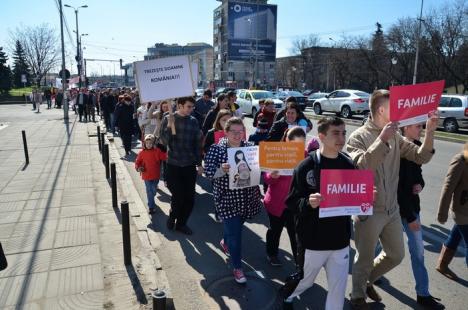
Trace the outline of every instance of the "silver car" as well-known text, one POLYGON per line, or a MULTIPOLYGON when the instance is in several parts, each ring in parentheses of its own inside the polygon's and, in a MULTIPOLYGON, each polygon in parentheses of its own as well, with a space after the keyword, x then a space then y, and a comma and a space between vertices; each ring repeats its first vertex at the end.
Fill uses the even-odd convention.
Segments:
POLYGON ((363 91, 346 89, 342 89, 334 91, 327 95, 323 98, 315 100, 313 107, 315 114, 320 115, 323 111, 330 112, 334 112, 340 115, 345 118, 350 118, 354 114, 365 114, 369 112, 369 94, 363 91))
POLYGON ((464 95, 442 95, 441 101, 440 101, 438 109, 440 117, 439 122, 439 126, 444 128, 445 131, 450 132, 457 132, 459 128, 468 128, 468 96, 464 95))

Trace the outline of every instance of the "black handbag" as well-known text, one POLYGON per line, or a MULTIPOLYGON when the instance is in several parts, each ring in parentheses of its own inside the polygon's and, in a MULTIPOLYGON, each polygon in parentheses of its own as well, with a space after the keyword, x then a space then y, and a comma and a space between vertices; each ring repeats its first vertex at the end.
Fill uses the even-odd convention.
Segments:
POLYGON ((7 262, 5 254, 2 247, 1 242, 0 243, 0 271, 6 269, 8 265, 7 262))

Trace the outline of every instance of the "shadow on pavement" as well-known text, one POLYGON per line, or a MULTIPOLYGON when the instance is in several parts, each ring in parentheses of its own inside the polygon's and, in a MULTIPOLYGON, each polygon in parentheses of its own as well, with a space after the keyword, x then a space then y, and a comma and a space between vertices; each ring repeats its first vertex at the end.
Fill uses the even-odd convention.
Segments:
MULTIPOLYGON (((57 185, 58 179, 64 165, 63 164, 69 146, 68 142, 64 148, 62 154, 59 154, 59 147, 53 159, 51 155, 50 161, 59 162, 57 172, 56 170, 55 176, 50 176, 54 180, 52 184, 50 193, 47 200, 44 213, 42 217, 40 226, 35 236, 28 235, 24 238, 34 238, 34 245, 31 251, 31 256, 27 265, 27 270, 23 273, 25 274, 24 279, 19 290, 18 297, 14 304, 19 305, 24 305, 26 297, 29 292, 30 285, 32 284, 33 269, 36 264, 36 260, 38 252, 39 244, 42 238, 44 231, 45 222, 51 207, 51 203, 55 193, 54 189, 57 185)), ((71 130, 68 123, 64 123, 68 140, 73 130, 76 122, 74 122, 71 130)), ((11 290, 16 288, 12 283, 5 285, 7 291, 2 293, 8 295, 11 290)), ((10 282, 15 281, 15 277, 11 277, 6 281, 10 282)), ((44 168, 41 173, 45 173, 44 168)))
POLYGON ((133 265, 127 265, 126 268, 127 273, 130 280, 131 280, 132 286, 135 292, 137 299, 140 304, 147 304, 148 302, 145 292, 142 286, 137 274, 134 269, 133 265))

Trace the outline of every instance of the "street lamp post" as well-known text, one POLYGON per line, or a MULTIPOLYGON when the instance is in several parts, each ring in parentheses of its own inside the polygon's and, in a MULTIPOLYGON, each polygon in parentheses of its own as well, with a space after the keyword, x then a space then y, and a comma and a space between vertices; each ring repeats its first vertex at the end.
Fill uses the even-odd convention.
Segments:
POLYGON ((66 81, 65 62, 65 48, 64 43, 63 22, 63 15, 62 4, 62 0, 59 0, 60 20, 61 38, 61 42, 62 64, 61 68, 62 88, 63 99, 64 121, 68 122, 69 117, 68 112, 69 108, 65 85, 66 85, 66 81))
POLYGON ((82 66, 81 63, 80 44, 79 34, 78 19, 78 12, 80 8, 86 8, 89 6, 85 5, 84 5, 77 7, 76 8, 67 4, 63 6, 74 9, 76 20, 76 35, 77 53, 76 57, 79 80, 79 88, 83 87, 82 86, 81 71, 82 66))
MULTIPOLYGON (((391 64, 391 69, 392 69, 393 69, 393 65, 394 67, 397 63, 397 59, 396 57, 392 57, 391 62, 392 66, 391 64)), ((393 71, 394 70, 392 70, 391 71, 391 75, 392 79, 391 82, 391 86, 394 86, 393 71)))

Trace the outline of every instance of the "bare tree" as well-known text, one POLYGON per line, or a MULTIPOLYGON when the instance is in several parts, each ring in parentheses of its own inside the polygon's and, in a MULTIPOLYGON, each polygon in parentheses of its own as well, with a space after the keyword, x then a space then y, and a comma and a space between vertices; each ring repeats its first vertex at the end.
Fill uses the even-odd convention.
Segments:
POLYGON ((50 70, 58 66, 59 62, 59 50, 58 37, 56 34, 54 29, 47 24, 43 24, 35 27, 26 27, 16 28, 10 35, 12 42, 16 42, 17 39, 22 45, 24 49, 27 61, 30 67, 32 75, 35 79, 38 86, 40 85, 41 81, 50 70))
POLYGON ((290 54, 293 55, 300 55, 302 50, 306 48, 317 46, 321 45, 321 41, 318 36, 314 34, 310 34, 310 35, 303 37, 294 39, 292 42, 292 46, 290 49, 290 54))

